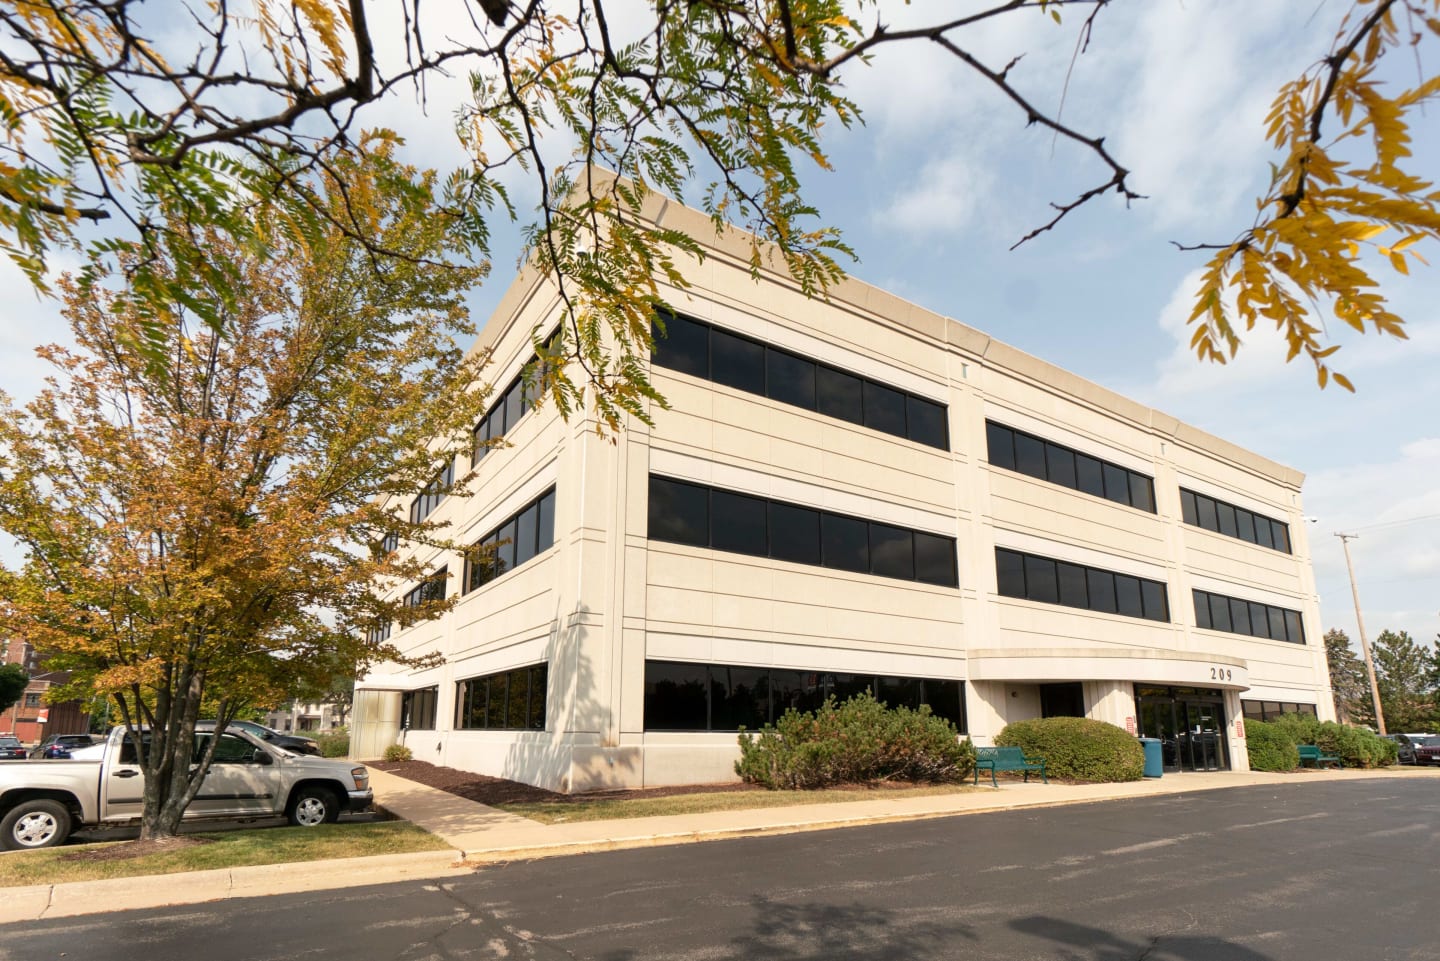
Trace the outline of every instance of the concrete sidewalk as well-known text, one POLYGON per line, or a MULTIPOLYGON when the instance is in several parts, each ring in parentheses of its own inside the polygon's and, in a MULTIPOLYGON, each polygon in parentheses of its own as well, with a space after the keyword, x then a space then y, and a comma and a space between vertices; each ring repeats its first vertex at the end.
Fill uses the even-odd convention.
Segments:
POLYGON ((1005 810, 1181 794, 1243 786, 1295 786, 1316 781, 1440 777, 1440 769, 1393 769, 1373 771, 1307 771, 1285 774, 1223 772, 1173 775, 1158 779, 1118 784, 1064 785, 1002 781, 999 790, 986 785, 960 793, 654 817, 544 825, 373 769, 370 777, 379 806, 444 838, 455 850, 317 862, 272 865, 159 876, 0 889, 0 923, 207 902, 221 899, 326 890, 409 880, 441 880, 467 874, 478 864, 738 837, 788 833, 1005 810))

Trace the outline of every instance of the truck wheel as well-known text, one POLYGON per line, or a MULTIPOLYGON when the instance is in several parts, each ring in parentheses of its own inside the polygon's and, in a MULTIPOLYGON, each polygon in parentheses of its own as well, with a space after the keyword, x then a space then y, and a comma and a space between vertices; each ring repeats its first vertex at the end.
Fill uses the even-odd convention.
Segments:
POLYGON ((306 786, 298 789, 292 796, 287 812, 289 823, 295 826, 312 827, 325 823, 337 822, 340 814, 339 803, 332 792, 322 787, 306 786))
POLYGON ((71 818, 68 810, 62 803, 48 799, 33 799, 19 803, 8 811, 0 822, 0 847, 9 850, 37 849, 59 845, 65 841, 71 830, 71 818))

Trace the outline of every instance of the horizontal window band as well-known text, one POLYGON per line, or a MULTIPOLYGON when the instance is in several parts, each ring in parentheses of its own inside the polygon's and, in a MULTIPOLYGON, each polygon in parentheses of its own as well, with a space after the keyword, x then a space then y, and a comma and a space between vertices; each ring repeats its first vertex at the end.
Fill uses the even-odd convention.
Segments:
POLYGON ((986 426, 988 461, 992 465, 1153 514, 1157 513, 1152 477, 1111 462, 987 419, 986 426))
POLYGON ((1164 582, 996 547, 997 593, 1002 596, 1161 622, 1169 623, 1168 588, 1164 582))
POLYGON ((955 538, 652 474, 649 483, 648 535, 650 539, 777 560, 950 587, 959 586, 955 538))
POLYGON ((681 314, 657 312, 653 361, 656 365, 942 450, 949 450, 947 406, 880 382, 681 314))

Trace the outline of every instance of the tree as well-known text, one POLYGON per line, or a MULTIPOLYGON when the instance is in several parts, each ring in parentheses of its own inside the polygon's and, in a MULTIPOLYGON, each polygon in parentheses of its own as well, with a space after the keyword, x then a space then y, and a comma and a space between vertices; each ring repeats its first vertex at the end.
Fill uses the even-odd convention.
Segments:
POLYGON ((1420 646, 1405 631, 1395 632, 1384 630, 1377 638, 1371 650, 1383 709, 1388 729, 1399 732, 1429 730, 1437 724, 1433 686, 1430 675, 1435 651, 1420 646))
POLYGON ((1333 629, 1325 632, 1324 641, 1329 671, 1329 676, 1336 713, 1342 723, 1358 722, 1373 723, 1373 708, 1370 704, 1370 695, 1367 678, 1363 662, 1350 646, 1348 635, 1343 630, 1333 629))
POLYGON ((3 712, 20 701, 30 680, 29 676, 19 664, 5 664, 0 666, 0 712, 3 712))
MULTIPOLYGON (((450 546, 435 523, 411 523, 403 507, 435 477, 437 465, 470 442, 469 428, 485 409, 485 391, 475 388, 485 357, 463 355, 453 338, 472 333, 461 296, 483 270, 454 262, 464 246, 431 198, 434 180, 398 163, 384 141, 366 141, 362 153, 335 156, 308 190, 402 256, 379 272, 366 249, 329 221, 275 218, 276 204, 250 229, 270 248, 266 257, 221 232, 194 235, 236 278, 224 297, 191 278, 187 299, 143 315, 118 291, 66 282, 60 288, 77 347, 43 350, 59 374, 23 412, 0 402, 0 526, 28 552, 21 570, 0 569, 0 627, 44 650, 52 667, 73 672, 66 696, 106 695, 140 749, 145 780, 142 839, 173 834, 208 770, 216 739, 196 754, 194 724, 206 715, 223 724, 250 706, 279 699, 299 686, 328 684, 336 663, 424 662, 389 644, 383 624, 409 625, 442 612, 449 604, 431 592, 415 606, 377 596, 375 586, 433 579, 436 572, 387 548, 398 540, 450 546), (174 355, 158 370, 142 348, 145 326, 158 323, 174 355), (204 298, 217 307, 224 335, 197 321, 187 304, 204 298)), ((183 261, 163 260, 152 269, 175 272, 183 261)))
MULTIPOLYGON (((1105 0, 1004 0, 919 27, 890 29, 882 0, 657 0, 638 9, 601 0, 482 0, 486 17, 464 23, 402 5, 384 31, 404 38, 403 63, 377 55, 370 16, 390 13, 357 0, 257 1, 253 17, 220 3, 189 9, 193 28, 156 36, 147 31, 140 0, 36 0, 0 16, 0 114, 7 118, 0 171, 0 245, 42 286, 46 258, 55 246, 75 242, 88 222, 102 227, 96 252, 125 257, 136 291, 179 296, 157 253, 169 232, 218 227, 254 244, 252 208, 298 197, 381 258, 398 252, 307 190, 305 173, 325 168, 379 99, 425 88, 429 79, 465 70, 474 96, 459 108, 458 131, 473 162, 447 179, 446 198, 468 240, 483 253, 495 208, 513 216, 504 167, 527 170, 539 199, 537 223, 528 235, 535 263, 561 290, 578 384, 558 365, 548 387, 563 411, 587 401, 612 428, 656 396, 645 375, 657 276, 683 287, 676 257, 701 256, 697 237, 658 227, 644 217, 651 187, 679 197, 696 180, 716 227, 732 222, 756 232, 750 264, 783 263, 807 292, 821 292, 839 276, 848 249, 803 197, 802 169, 828 169, 825 128, 862 121, 843 84, 882 48, 904 43, 943 49, 1031 124, 1086 153, 1097 171, 1089 187, 1053 203, 1051 216, 1020 241, 1033 239, 1097 196, 1140 200, 1100 134, 1070 125, 1024 88, 1021 57, 996 59, 969 42, 1000 18, 1032 17, 1037 30, 1053 19, 1075 27, 1077 56, 1112 5, 1105 0), (594 164, 625 178, 598 176, 594 164)), ((1222 363, 1240 348, 1240 329, 1271 322, 1315 365, 1320 384, 1350 382, 1332 371, 1322 321, 1327 312, 1359 330, 1403 338, 1404 328, 1359 255, 1373 249, 1402 273, 1419 260, 1421 241, 1440 238, 1440 196, 1412 157, 1408 123, 1440 92, 1440 77, 1421 74, 1413 86, 1393 92, 1380 83, 1380 67, 1398 51, 1422 64, 1440 37, 1440 0, 1358 0, 1339 11, 1331 49, 1277 96, 1268 131, 1279 155, 1256 221, 1227 243, 1189 247, 1214 251, 1191 319, 1197 356, 1222 363)), ((185 265, 223 292, 232 279, 201 255, 185 265)), ((201 303, 191 307, 213 322, 218 313, 201 303)))

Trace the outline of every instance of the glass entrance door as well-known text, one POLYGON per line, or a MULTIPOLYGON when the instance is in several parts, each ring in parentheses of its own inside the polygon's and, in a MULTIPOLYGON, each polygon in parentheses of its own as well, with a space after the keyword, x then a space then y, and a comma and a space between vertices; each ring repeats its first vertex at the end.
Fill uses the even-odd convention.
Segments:
POLYGON ((1205 689, 1152 687, 1137 690, 1138 731, 1141 736, 1157 738, 1161 741, 1164 772, 1229 770, 1228 757, 1224 733, 1225 725, 1224 703, 1219 691, 1205 689))
POLYGON ((1228 770, 1225 747, 1223 701, 1178 699, 1176 705, 1177 715, 1185 718, 1185 729, 1181 735, 1182 764, 1186 770, 1200 771, 1228 770))

